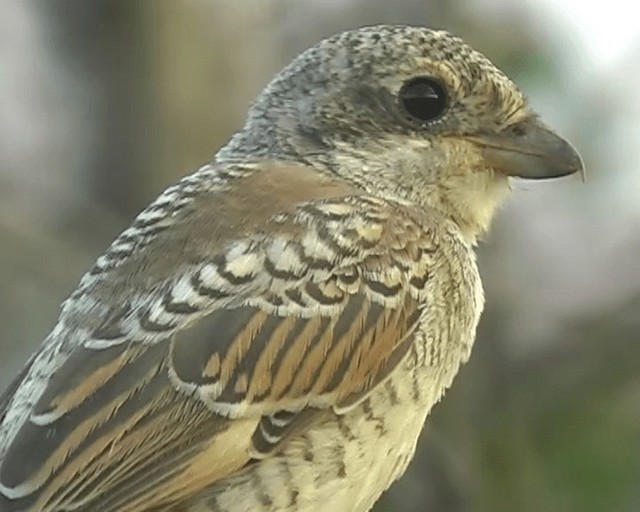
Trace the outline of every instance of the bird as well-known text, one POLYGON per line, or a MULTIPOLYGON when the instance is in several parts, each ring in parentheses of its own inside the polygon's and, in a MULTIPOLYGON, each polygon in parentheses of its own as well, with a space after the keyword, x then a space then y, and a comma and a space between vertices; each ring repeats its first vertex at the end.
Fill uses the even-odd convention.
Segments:
POLYGON ((165 190, 109 246, 62 305, 58 322, 0 399, 0 511, 201 512, 366 512, 407 469, 427 417, 470 356, 485 299, 474 251, 511 189, 511 180, 556 178, 585 171, 577 150, 542 121, 518 87, 488 59, 450 32, 417 26, 378 25, 352 29, 327 38, 303 52, 273 78, 249 108, 245 124, 209 162, 165 190))

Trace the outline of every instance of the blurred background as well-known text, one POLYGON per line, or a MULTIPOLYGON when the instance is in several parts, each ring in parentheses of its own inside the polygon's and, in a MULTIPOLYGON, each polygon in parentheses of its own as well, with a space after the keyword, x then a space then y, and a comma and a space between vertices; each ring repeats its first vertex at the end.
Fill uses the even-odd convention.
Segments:
POLYGON ((473 357, 430 419, 409 472, 382 498, 375 511, 499 512, 504 511, 638 512, 640 503, 640 29, 627 0, 609 0, 606 5, 578 0, 322 0, 240 0, 54 1, 2 0, 0 31, 0 389, 5 387, 54 324, 60 304, 99 254, 147 203, 168 185, 208 160, 241 124, 250 101, 276 71, 306 47, 340 30, 376 23, 411 23, 452 30, 492 59, 523 88, 541 115, 580 149, 589 174, 585 184, 574 178, 545 183, 515 183, 515 193, 480 248, 480 263, 488 299, 473 357))

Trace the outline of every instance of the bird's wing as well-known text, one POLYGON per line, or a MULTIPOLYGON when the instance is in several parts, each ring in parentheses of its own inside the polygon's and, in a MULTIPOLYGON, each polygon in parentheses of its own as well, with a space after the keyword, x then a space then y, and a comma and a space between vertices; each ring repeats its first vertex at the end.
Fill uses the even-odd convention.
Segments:
POLYGON ((397 365, 407 352, 420 313, 437 243, 435 231, 411 208, 358 193, 347 184, 325 178, 310 169, 275 163, 240 167, 210 166, 165 192, 112 245, 64 305, 61 320, 9 399, 3 429, 5 446, 0 469, 0 510, 66 510, 137 511, 182 499, 246 465, 252 458, 267 457, 288 435, 305 428, 324 412, 340 413, 359 402, 397 365))

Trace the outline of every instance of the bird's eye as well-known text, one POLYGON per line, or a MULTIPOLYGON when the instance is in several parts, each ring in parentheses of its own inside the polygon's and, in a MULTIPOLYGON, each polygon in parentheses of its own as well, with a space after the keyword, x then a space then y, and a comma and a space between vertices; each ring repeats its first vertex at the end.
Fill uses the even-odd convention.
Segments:
POLYGON ((412 118, 422 123, 431 121, 436 119, 442 115, 446 109, 447 105, 447 99, 445 91, 441 84, 432 78, 424 76, 419 76, 406 81, 402 86, 398 94, 398 100, 407 114, 412 118))

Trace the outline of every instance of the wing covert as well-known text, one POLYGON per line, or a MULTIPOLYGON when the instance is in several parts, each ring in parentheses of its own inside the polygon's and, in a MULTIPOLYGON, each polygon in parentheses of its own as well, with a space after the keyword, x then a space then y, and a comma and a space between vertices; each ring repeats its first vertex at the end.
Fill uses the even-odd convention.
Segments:
MULTIPOLYGON (((274 167, 260 170, 262 188, 245 190, 243 182, 254 173, 239 173, 222 192, 207 192, 210 203, 245 197, 244 214, 251 216, 251 203, 263 199, 261 192, 290 200, 259 209, 258 218, 237 224, 201 207, 196 214, 187 206, 170 221, 159 217, 162 227, 132 254, 105 257, 65 305, 59 329, 63 357, 32 404, 28 419, 14 434, 0 464, 0 510, 55 510, 65 508, 76 510, 135 511, 142 502, 147 507, 179 500, 244 466, 253 457, 266 457, 290 436, 312 424, 318 414, 341 413, 359 402, 394 369, 407 353, 422 309, 437 242, 435 231, 408 207, 355 193, 346 184, 331 184, 311 170, 274 167), (181 242, 153 263, 152 254, 166 249, 168 240, 181 242), (198 242, 209 233, 217 233, 218 244, 198 242)), ((21 387, 29 382, 29 369, 21 387)))

